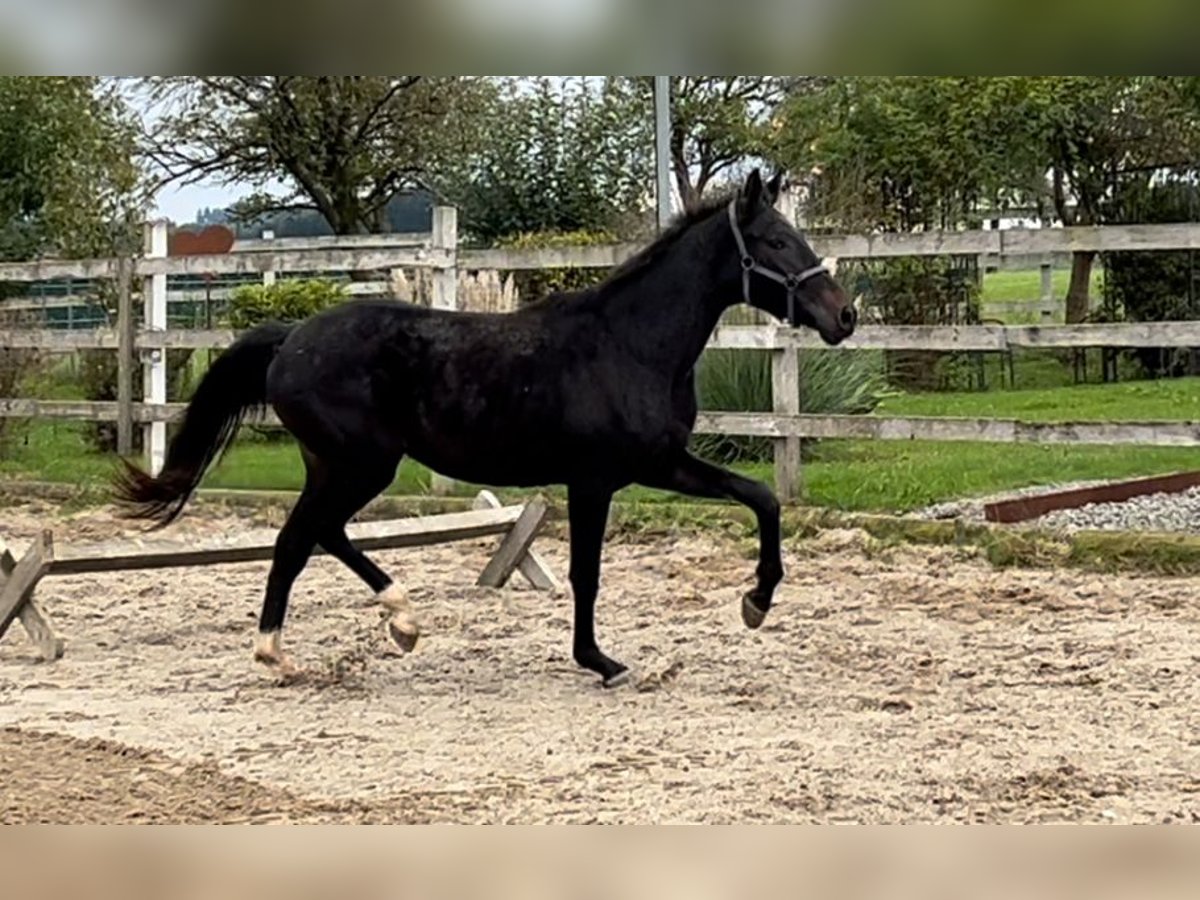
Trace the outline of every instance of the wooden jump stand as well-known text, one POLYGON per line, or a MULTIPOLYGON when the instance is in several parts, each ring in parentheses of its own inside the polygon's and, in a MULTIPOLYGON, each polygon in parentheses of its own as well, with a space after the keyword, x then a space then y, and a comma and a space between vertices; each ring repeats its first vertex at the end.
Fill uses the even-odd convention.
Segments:
MULTIPOLYGON (((47 662, 61 658, 65 646, 33 595, 40 580, 49 575, 73 574, 271 560, 277 530, 256 529, 231 539, 198 544, 181 541, 126 539, 65 546, 56 551, 51 530, 43 531, 18 560, 0 541, 0 639, 14 620, 19 620, 47 662)), ((522 505, 502 506, 491 491, 480 491, 471 511, 348 525, 347 533, 353 543, 363 551, 420 546, 503 534, 501 542, 476 580, 476 585, 501 588, 517 570, 538 590, 558 589, 560 584, 543 561, 530 547, 545 521, 548 506, 540 497, 522 505)))

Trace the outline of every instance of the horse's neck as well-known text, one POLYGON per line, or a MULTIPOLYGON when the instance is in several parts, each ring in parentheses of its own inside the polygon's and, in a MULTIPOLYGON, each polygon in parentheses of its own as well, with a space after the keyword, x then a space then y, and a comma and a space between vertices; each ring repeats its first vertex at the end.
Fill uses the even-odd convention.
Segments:
POLYGON ((616 296, 610 297, 606 305, 614 332, 624 345, 642 359, 674 371, 685 372, 692 369, 703 350, 736 288, 730 281, 731 262, 710 254, 695 254, 690 246, 682 245, 674 249, 656 265, 648 269, 616 296))

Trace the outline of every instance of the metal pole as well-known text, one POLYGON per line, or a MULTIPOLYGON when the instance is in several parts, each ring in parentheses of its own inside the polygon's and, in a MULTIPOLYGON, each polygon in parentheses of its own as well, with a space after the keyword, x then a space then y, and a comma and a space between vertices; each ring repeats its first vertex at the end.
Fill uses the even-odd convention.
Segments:
POLYGON ((656 75, 654 79, 656 153, 656 185, 658 226, 660 230, 664 229, 671 218, 672 210, 670 176, 670 76, 656 75))

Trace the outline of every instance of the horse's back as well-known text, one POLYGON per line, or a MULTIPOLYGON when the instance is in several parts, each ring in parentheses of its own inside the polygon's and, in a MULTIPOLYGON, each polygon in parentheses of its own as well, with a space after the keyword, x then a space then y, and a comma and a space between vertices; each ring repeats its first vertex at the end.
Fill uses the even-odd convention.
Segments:
POLYGON ((656 389, 651 372, 619 355, 607 338, 603 318, 588 310, 545 304, 513 313, 490 314, 440 311, 397 301, 355 301, 314 316, 297 327, 282 346, 268 375, 268 398, 285 425, 311 450, 330 447, 342 452, 370 443, 408 454, 445 475, 485 483, 535 484, 562 481, 581 466, 611 465, 617 458, 636 460, 687 438, 675 434, 668 384, 656 389))

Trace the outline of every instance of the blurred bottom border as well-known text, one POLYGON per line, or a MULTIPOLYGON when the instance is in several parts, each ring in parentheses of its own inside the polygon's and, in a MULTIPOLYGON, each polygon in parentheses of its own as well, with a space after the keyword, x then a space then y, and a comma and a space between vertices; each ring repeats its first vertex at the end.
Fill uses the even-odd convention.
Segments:
POLYGON ((999 826, 827 827, 345 826, 196 826, 86 827, 10 827, 0 845, 0 876, 5 896, 24 899, 173 900, 308 898, 488 898, 492 900, 599 900, 606 897, 705 900, 794 893, 823 898, 886 898, 922 900, 1016 897, 1024 899, 1195 898, 1200 882, 1196 830, 1180 827, 999 826))

